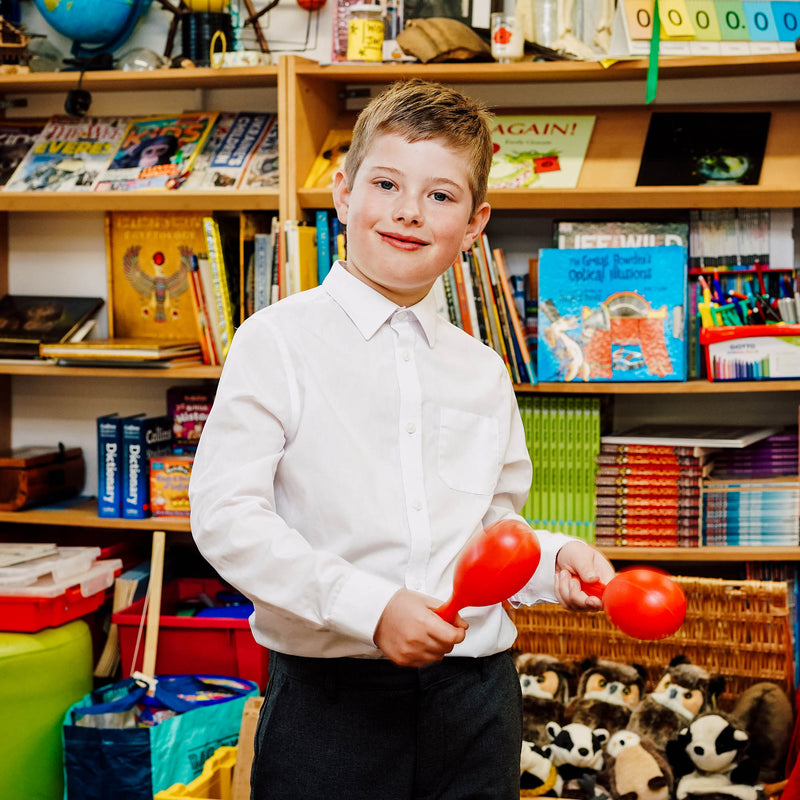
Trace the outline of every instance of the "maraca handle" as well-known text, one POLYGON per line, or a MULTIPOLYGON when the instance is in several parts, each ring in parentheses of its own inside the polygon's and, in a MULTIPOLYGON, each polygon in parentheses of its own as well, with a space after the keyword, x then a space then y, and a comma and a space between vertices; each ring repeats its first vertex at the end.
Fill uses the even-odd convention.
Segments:
POLYGON ((455 595, 449 599, 449 600, 433 611, 442 618, 446 622, 453 624, 460 609, 459 610, 455 595))
POLYGON ((588 595, 602 599, 604 593, 607 585, 598 580, 594 582, 588 583, 581 581, 581 589, 588 595))

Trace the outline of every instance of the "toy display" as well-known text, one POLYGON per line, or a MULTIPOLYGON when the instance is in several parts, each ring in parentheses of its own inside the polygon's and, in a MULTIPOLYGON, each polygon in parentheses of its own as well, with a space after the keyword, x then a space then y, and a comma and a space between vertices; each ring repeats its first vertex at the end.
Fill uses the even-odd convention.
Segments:
POLYGON ((553 721, 563 725, 566 721, 566 704, 569 690, 568 681, 576 673, 574 665, 559 661, 549 655, 522 653, 516 656, 515 663, 519 674, 523 705, 523 740, 545 748, 550 742, 546 729, 547 723, 553 721))

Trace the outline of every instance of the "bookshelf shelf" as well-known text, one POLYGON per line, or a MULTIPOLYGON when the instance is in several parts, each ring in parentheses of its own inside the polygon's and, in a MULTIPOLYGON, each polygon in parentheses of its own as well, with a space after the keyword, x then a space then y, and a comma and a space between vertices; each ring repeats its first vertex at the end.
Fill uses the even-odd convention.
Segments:
POLYGON ((613 395, 687 395, 730 394, 749 394, 761 392, 800 392, 800 380, 740 381, 730 381, 714 382, 698 379, 684 382, 660 381, 630 383, 590 382, 519 384, 515 386, 517 394, 590 394, 613 395))
POLYGON ((723 562, 768 561, 800 561, 800 548, 792 546, 775 547, 761 546, 702 546, 693 548, 681 547, 670 548, 624 547, 598 547, 611 561, 652 562, 678 562, 700 563, 705 562, 714 563, 723 562))
POLYGON ((217 379, 221 372, 222 367, 198 364, 163 367, 120 367, 60 366, 56 364, 21 360, 14 362, 8 360, 0 362, 0 375, 21 375, 37 377, 78 378, 92 377, 107 378, 180 380, 189 379, 217 379))

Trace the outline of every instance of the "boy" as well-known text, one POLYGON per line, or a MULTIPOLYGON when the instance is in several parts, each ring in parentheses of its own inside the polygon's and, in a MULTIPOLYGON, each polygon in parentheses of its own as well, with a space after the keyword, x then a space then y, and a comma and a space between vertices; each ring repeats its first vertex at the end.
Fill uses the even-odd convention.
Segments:
MULTIPOLYGON (((252 316, 239 328, 227 358, 213 408, 200 440, 191 482, 192 529, 199 549, 223 577, 254 599, 254 638, 271 650, 270 681, 258 727, 251 781, 254 800, 323 797, 372 800, 518 798, 522 708, 518 680, 509 652, 516 630, 501 606, 464 610, 452 626, 433 612, 451 594, 454 565, 464 544, 484 527, 502 518, 516 518, 530 488, 531 468, 513 388, 502 360, 490 349, 436 315, 431 289, 437 277, 481 234, 491 211, 484 199, 492 152, 487 112, 452 88, 414 80, 391 85, 360 114, 343 170, 334 177, 334 201, 340 221, 347 226, 347 260, 336 264, 321 287, 290 297, 252 316)), ((536 574, 515 601, 557 601, 573 609, 600 609, 600 602, 582 593, 578 579, 609 581, 614 569, 597 551, 578 540, 539 531, 542 558, 536 574)))

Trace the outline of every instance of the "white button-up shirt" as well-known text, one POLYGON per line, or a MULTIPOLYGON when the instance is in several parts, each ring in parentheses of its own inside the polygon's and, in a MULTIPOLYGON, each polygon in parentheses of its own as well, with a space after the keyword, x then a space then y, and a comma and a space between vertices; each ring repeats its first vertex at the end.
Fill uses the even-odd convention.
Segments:
MULTIPOLYGON (((452 591, 454 567, 468 538, 499 519, 516 517, 529 492, 532 470, 508 369, 496 353, 437 314, 432 293, 415 306, 402 309, 336 264, 320 287, 292 296, 251 316, 239 327, 225 363, 213 409, 205 425, 193 467, 190 492, 192 531, 198 548, 221 576, 253 600, 252 630, 258 643, 283 653, 318 657, 381 657, 373 642, 374 629, 389 599, 402 586, 446 601, 452 591)), ((488 655, 512 646, 516 630, 501 605, 461 611, 471 627, 452 655, 488 655)), ((539 531, 542 559, 534 578, 517 598, 521 602, 553 601, 555 554, 568 537, 539 531)))

